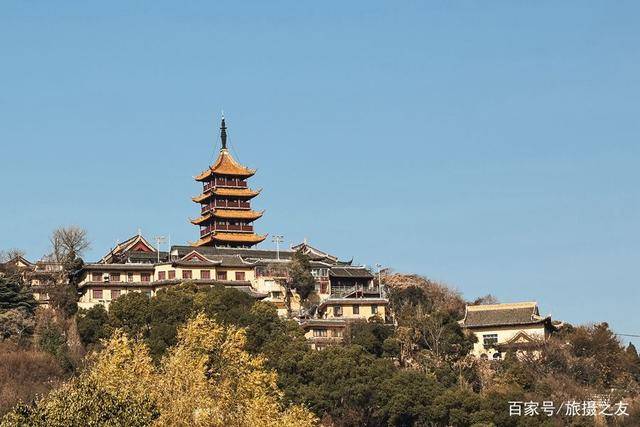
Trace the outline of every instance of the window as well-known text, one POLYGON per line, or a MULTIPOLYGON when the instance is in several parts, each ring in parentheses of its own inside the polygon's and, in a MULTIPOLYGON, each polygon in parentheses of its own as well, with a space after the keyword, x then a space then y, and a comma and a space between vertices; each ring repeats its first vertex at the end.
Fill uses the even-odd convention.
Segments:
POLYGON ((333 332, 333 337, 343 337, 343 331, 340 329, 334 329, 333 332))
POLYGON ((355 315, 359 314, 359 306, 357 305, 354 305, 352 308, 354 316, 355 315))
POLYGON ((169 280, 175 279, 176 275, 176 274, 175 270, 171 270, 168 272, 168 276, 169 280))
POLYGON ((201 273, 201 279, 206 280, 210 279, 210 270, 202 270, 201 273))
POLYGON ((110 281, 113 282, 120 282, 120 273, 110 273, 110 281))
POLYGON ((217 271, 216 274, 216 279, 219 280, 226 281, 227 279, 227 272, 225 271, 217 271))
POLYGON ((327 330, 325 329, 314 329, 313 332, 313 336, 316 337, 327 337, 327 330))
POLYGON ((102 280, 102 273, 98 272, 93 272, 92 275, 92 281, 97 282, 103 281, 102 280))
POLYGON ((192 277, 192 270, 183 270, 182 273, 182 278, 185 279, 191 279, 192 277))
POLYGON ((111 299, 113 300, 117 299, 120 295, 121 290, 111 290, 111 299))
POLYGON ((272 291, 271 294, 272 298, 276 299, 280 299, 282 296, 282 292, 278 291, 272 291))
POLYGON ((159 272, 158 273, 158 280, 165 280, 166 278, 166 272, 162 271, 161 271, 159 272))
POLYGON ((103 290, 101 289, 95 289, 92 291, 93 297, 93 299, 102 299, 103 297, 103 290))
POLYGON ((129 272, 127 274, 127 282, 133 282, 134 277, 133 273, 129 272))
POLYGON ((333 308, 333 312, 335 317, 339 317, 342 316, 342 307, 338 306, 334 306, 333 308))
POLYGON ((483 342, 484 346, 492 346, 498 343, 498 338, 497 334, 484 334, 483 337, 483 342))
POLYGON ((141 276, 141 281, 144 282, 150 282, 151 276, 151 274, 149 273, 142 273, 141 276))
POLYGON ((236 272, 235 275, 235 280, 240 281, 244 281, 245 279, 245 272, 236 272))
POLYGON ((378 306, 376 305, 372 305, 371 308, 371 313, 375 315, 376 314, 378 313, 378 306))

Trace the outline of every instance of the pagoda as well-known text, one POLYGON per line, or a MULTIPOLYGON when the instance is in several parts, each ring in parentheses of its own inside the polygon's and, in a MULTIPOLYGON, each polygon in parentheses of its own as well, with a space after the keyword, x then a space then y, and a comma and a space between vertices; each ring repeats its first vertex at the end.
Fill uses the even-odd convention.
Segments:
POLYGON ((254 233, 253 222, 263 215, 263 211, 255 211, 251 209, 250 200, 261 192, 248 188, 247 179, 254 175, 256 171, 240 164, 232 157, 227 148, 227 130, 223 116, 221 126, 221 137, 222 147, 216 161, 206 170, 194 179, 203 183, 203 193, 191 200, 201 205, 201 216, 191 222, 200 228, 200 239, 192 246, 207 246, 249 248, 263 241, 267 236, 254 233))

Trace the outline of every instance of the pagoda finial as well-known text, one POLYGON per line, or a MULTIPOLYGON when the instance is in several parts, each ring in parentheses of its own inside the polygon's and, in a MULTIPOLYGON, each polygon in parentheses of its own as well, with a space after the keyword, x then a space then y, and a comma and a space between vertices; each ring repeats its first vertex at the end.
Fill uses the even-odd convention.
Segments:
POLYGON ((222 113, 221 129, 220 127, 221 132, 220 137, 221 135, 222 149, 226 151, 227 139, 226 126, 225 122, 224 113, 222 113))

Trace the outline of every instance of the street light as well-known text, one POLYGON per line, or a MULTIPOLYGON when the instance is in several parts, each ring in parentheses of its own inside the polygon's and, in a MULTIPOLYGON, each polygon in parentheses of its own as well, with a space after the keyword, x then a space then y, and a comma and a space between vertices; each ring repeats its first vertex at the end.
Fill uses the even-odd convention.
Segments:
POLYGON ((280 250, 279 244, 284 242, 284 236, 282 235, 274 235, 272 238, 272 243, 273 241, 276 245, 276 250, 277 260, 280 260, 279 252, 280 250))
POLYGON ((157 244, 157 262, 160 263, 160 244, 166 242, 166 237, 164 236, 157 236, 154 238, 157 244))
POLYGON ((381 276, 382 264, 378 263, 375 264, 375 265, 377 269, 379 285, 379 291, 382 297, 383 295, 383 288, 381 280, 381 276))

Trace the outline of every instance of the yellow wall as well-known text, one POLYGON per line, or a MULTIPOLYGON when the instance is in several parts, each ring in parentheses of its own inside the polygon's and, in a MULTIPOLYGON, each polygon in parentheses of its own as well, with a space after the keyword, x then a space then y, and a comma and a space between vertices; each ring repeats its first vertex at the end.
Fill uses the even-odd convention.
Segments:
POLYGON ((175 280, 202 280, 202 270, 210 270, 210 280, 217 280, 217 271, 227 271, 227 280, 232 281, 236 281, 236 272, 243 272, 245 281, 255 282, 255 274, 252 267, 240 268, 224 268, 213 266, 209 268, 197 266, 191 267, 173 267, 170 263, 155 265, 154 270, 140 270, 141 266, 134 264, 130 264, 130 270, 121 270, 109 269, 109 265, 105 263, 104 270, 98 271, 87 271, 82 279, 80 283, 80 287, 92 281, 91 285, 84 287, 83 292, 78 304, 80 308, 89 308, 97 304, 102 304, 107 308, 112 300, 111 295, 111 289, 120 289, 120 296, 132 291, 143 292, 150 291, 151 295, 155 295, 156 290, 160 288, 161 284, 155 284, 159 279, 159 272, 165 272, 165 280, 169 280, 169 271, 175 271, 175 280), (100 279, 112 272, 120 274, 120 282, 115 282, 109 281, 98 284, 93 281, 93 273, 100 273, 100 279), (93 289, 103 289, 103 295, 101 299, 93 299, 93 289), (183 279, 183 270, 191 270, 192 275, 191 279, 183 279), (142 282, 142 273, 150 273, 150 282, 142 282), (145 285, 135 287, 127 286, 127 283, 142 283, 145 285), (128 272, 134 274, 130 282, 128 279, 128 272), (124 287, 118 287, 120 283, 124 287))
POLYGON ((337 303, 330 302, 326 309, 326 318, 336 318, 359 319, 367 319, 376 315, 372 310, 372 305, 376 305, 377 307, 377 315, 383 319, 386 317, 386 306, 381 303, 374 304, 360 304, 356 305, 359 309, 359 313, 355 314, 353 311, 354 304, 350 303, 337 303), (337 305, 342 307, 342 316, 335 316, 335 308, 337 305))
MULTIPOLYGON (((497 351, 493 348, 484 348, 483 336, 487 334, 498 334, 498 344, 503 344, 507 342, 517 335, 520 332, 524 332, 534 339, 543 340, 547 338, 546 328, 541 324, 537 325, 506 326, 481 328, 472 330, 478 340, 474 345, 471 354, 472 354, 478 357, 485 353, 490 360, 497 351)), ((503 353, 501 357, 505 357, 503 353)))

